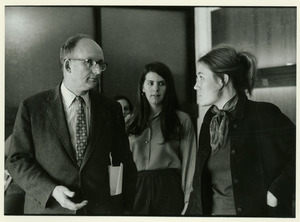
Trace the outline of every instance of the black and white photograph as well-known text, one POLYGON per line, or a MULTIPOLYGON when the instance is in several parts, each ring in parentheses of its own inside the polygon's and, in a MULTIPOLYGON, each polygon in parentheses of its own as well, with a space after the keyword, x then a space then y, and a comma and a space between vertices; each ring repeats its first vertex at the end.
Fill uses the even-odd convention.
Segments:
POLYGON ((205 2, 156 4, 103 4, 99 2, 87 3, 33 4, 6 1, 3 7, 3 100, 3 161, 4 181, 2 221, 46 220, 115 221, 230 221, 253 220, 298 221, 298 162, 296 149, 297 89, 297 19, 298 6, 295 0, 280 4, 230 4, 205 2))

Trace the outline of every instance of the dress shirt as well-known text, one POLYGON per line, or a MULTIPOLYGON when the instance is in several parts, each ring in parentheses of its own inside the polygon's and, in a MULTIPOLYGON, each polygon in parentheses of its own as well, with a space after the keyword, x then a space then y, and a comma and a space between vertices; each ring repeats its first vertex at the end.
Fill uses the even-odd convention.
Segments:
MULTIPOLYGON (((64 108, 66 118, 69 130, 72 143, 72 144, 75 150, 76 148, 76 118, 78 106, 75 99, 76 95, 67 88, 63 82, 61 85, 61 91, 64 108)), ((85 102, 83 105, 84 107, 86 119, 87 129, 87 138, 89 138, 90 115, 90 102, 89 93, 87 93, 81 96, 85 102)))
POLYGON ((173 169, 177 169, 181 172, 182 182, 182 188, 185 195, 185 202, 188 202, 190 194, 192 190, 192 182, 194 173, 196 157, 196 140, 194 128, 188 114, 180 111, 176 111, 181 123, 183 132, 180 140, 171 140, 163 144, 164 139, 161 130, 160 115, 158 114, 148 121, 148 127, 139 135, 129 135, 130 148, 138 171, 147 170, 156 170, 172 168, 173 169))

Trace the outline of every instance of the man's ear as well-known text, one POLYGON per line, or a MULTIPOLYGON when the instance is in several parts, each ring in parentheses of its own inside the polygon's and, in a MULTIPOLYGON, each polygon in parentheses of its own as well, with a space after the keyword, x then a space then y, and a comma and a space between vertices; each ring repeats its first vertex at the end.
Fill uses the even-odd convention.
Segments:
POLYGON ((66 59, 68 60, 65 60, 65 64, 63 65, 65 65, 65 69, 69 72, 71 71, 70 64, 69 65, 70 60, 66 59))

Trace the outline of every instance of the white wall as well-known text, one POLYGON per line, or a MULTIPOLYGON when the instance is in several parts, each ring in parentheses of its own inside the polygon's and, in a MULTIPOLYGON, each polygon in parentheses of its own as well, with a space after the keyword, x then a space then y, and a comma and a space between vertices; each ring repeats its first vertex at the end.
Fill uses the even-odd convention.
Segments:
MULTIPOLYGON (((200 8, 195 8, 195 57, 196 56, 195 60, 196 64, 199 58, 211 50, 212 46, 211 29, 211 11, 212 11, 218 8, 202 7, 198 7, 200 8)), ((209 107, 203 107, 199 106, 199 115, 197 123, 197 135, 199 135, 199 131, 200 131, 203 118, 208 108, 209 107)), ((196 73, 198 72, 197 67, 197 64, 196 66, 196 73)), ((197 98, 197 104, 199 104, 198 97, 197 98)))

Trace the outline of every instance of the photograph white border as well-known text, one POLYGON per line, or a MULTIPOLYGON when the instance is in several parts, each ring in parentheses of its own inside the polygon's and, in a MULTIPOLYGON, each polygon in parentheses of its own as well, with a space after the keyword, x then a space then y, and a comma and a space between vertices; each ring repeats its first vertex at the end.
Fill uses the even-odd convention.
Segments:
MULTIPOLYGON (((74 0, 54 1, 44 0, 2 0, 1 2, 0 17, 0 26, 2 34, 0 44, 1 53, 0 56, 0 65, 2 72, 0 79, 2 92, 0 94, 1 107, 0 111, 1 117, 1 125, 0 132, 3 139, 2 146, 1 170, 4 172, 4 126, 5 84, 5 69, 4 65, 5 57, 5 6, 72 6, 76 5, 79 6, 131 6, 204 6, 211 7, 234 6, 267 6, 286 6, 297 7, 297 43, 298 43, 299 37, 298 33, 299 31, 299 1, 293 0, 233 0, 227 1, 205 0, 174 0, 170 1, 164 0, 138 1, 128 0, 124 1, 108 0, 88 0, 84 1, 74 0)), ((4 192, 1 192, 0 199, 0 211, 1 209, 0 221, 4 222, 9 221, 20 221, 24 222, 45 221, 53 222, 58 221, 65 221, 70 220, 76 222, 78 221, 83 222, 115 221, 120 222, 124 221, 133 222, 137 221, 150 222, 157 221, 168 222, 183 221, 192 222, 197 221, 206 222, 206 221, 210 222, 214 221, 219 222, 231 222, 236 221, 240 222, 255 221, 271 222, 276 221, 283 221, 287 222, 292 221, 300 221, 299 217, 300 209, 299 192, 296 192, 296 218, 258 218, 254 217, 248 218, 236 217, 218 217, 214 218, 200 217, 127 217, 101 216, 19 216, 4 216, 4 192)), ((296 170, 297 186, 296 190, 298 191, 299 181, 299 151, 297 152, 296 170)), ((299 133, 297 129, 297 147, 299 150, 299 133)), ((299 118, 296 119, 296 126, 299 126, 299 118)), ((4 187, 4 181, 1 179, 0 185, 4 187)), ((298 87, 296 88, 297 95, 300 95, 298 87)), ((297 45, 297 64, 298 62, 298 44, 297 45)), ((297 87, 299 84, 299 78, 297 78, 297 87)), ((297 105, 299 104, 299 99, 297 96, 297 105)), ((299 69, 297 66, 297 73, 299 73, 299 69)), ((297 117, 299 110, 297 106, 297 117)))

